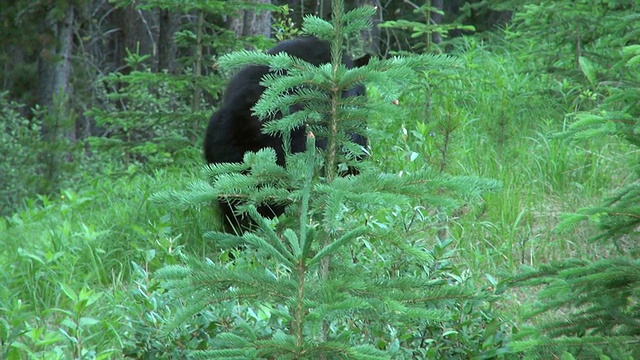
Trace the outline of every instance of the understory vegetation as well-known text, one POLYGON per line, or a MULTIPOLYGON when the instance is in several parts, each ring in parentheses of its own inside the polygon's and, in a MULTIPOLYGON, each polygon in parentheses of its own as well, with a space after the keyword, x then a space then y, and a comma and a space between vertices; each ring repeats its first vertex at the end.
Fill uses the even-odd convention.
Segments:
MULTIPOLYGON (((327 157, 312 150, 292 156, 290 170, 273 175, 297 180, 286 188, 288 198, 299 202, 294 211, 279 219, 261 221, 250 205, 244 210, 258 220, 257 231, 240 236, 222 234, 214 199, 233 187, 230 180, 250 181, 255 174, 235 174, 236 167, 206 167, 202 158, 202 136, 212 109, 203 95, 194 107, 193 90, 217 94, 226 77, 217 74, 191 82, 191 68, 179 76, 151 72, 134 52, 129 57, 134 72, 106 74, 101 80, 107 88, 117 83, 118 92, 101 94, 88 112, 109 136, 91 137, 81 144, 70 143, 62 136, 48 143, 47 151, 65 166, 59 188, 47 194, 32 193, 48 165, 33 144, 40 142, 40 125, 21 113, 21 105, 0 93, 0 118, 6 130, 0 136, 2 213, 0 220, 0 359, 506 359, 640 359, 638 228, 640 221, 639 159, 640 46, 637 42, 640 17, 633 2, 605 1, 598 15, 606 30, 590 22, 594 9, 590 1, 542 3, 519 7, 512 1, 496 1, 496 8, 514 10, 512 21, 503 29, 448 39, 439 52, 371 62, 358 76, 367 82, 367 104, 355 104, 366 109, 367 156, 357 176, 342 178, 324 171, 327 157), (581 37, 564 28, 569 20, 575 23, 581 37)), ((338 12, 332 24, 309 18, 305 29, 317 33, 343 30, 338 12)), ((265 150, 244 160, 270 175, 273 154, 265 150)), ((242 53, 214 59, 227 69, 256 60, 242 53)), ((272 67, 293 69, 287 59, 264 58, 272 67)), ((277 103, 284 90, 258 111, 287 107, 277 103)), ((372 14, 364 10, 352 17, 365 19, 372 14)), ((236 191, 251 202, 256 195, 236 191)), ((336 87, 333 96, 338 100, 343 89, 336 87)), ((287 129, 287 118, 274 122, 287 129)))

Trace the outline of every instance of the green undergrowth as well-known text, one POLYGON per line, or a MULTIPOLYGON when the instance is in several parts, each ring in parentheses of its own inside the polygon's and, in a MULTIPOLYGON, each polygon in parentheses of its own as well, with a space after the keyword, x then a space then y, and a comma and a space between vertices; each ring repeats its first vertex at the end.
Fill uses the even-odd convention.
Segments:
POLYGON ((202 233, 216 226, 214 209, 186 210, 180 213, 169 213, 151 204, 147 198, 156 191, 187 182, 199 174, 195 165, 192 170, 180 168, 160 170, 152 173, 131 172, 105 175, 88 180, 76 189, 62 191, 57 197, 38 197, 29 201, 25 209, 0 220, 0 265, 2 272, 0 287, 0 334, 3 340, 2 354, 8 359, 19 359, 18 355, 49 359, 74 357, 121 358, 122 349, 135 348, 136 336, 151 336, 148 324, 165 310, 156 282, 149 278, 152 272, 165 264, 176 263, 182 251, 201 255, 208 250, 202 240, 202 233))
POLYGON ((466 60, 466 67, 456 72, 424 74, 398 101, 404 112, 403 121, 392 121, 380 116, 371 126, 379 137, 373 144, 373 156, 388 170, 411 172, 429 166, 456 175, 475 175, 498 180, 502 183, 502 191, 485 195, 483 205, 460 209, 459 215, 446 221, 449 232, 458 243, 460 258, 471 268, 492 272, 513 271, 523 264, 534 265, 571 256, 586 257, 600 257, 613 250, 586 242, 590 229, 588 225, 560 235, 554 231, 561 213, 570 212, 600 199, 630 180, 631 168, 626 162, 633 149, 621 139, 601 137, 577 144, 557 135, 567 128, 568 115, 581 100, 580 86, 546 76, 535 76, 525 70, 511 53, 494 49, 490 51, 471 41, 467 46, 467 51, 458 54, 466 60))
MULTIPOLYGON (((485 196, 482 203, 464 205, 448 218, 431 219, 428 204, 409 204, 412 209, 396 209, 383 216, 421 218, 432 236, 424 238, 424 248, 436 248, 442 239, 452 239, 451 260, 463 271, 455 276, 471 277, 481 285, 499 274, 511 273, 523 264, 534 265, 571 256, 600 258, 615 250, 586 242, 591 229, 586 225, 558 235, 554 230, 560 215, 597 202, 627 181, 631 172, 623 154, 637 158, 628 145, 611 137, 571 143, 556 135, 566 128, 567 116, 581 100, 580 85, 546 76, 535 76, 521 68, 519 59, 506 51, 489 50, 471 40, 459 54, 466 66, 456 71, 425 73, 397 99, 402 117, 388 118, 383 113, 370 121, 371 159, 383 171, 408 174, 429 168, 455 175, 474 175, 501 181, 502 190, 485 196)), ((176 306, 166 299, 152 273, 164 265, 180 263, 181 253, 214 259, 221 254, 202 237, 205 232, 219 228, 214 206, 168 210, 148 202, 150 195, 164 190, 177 189, 203 177, 199 157, 194 150, 193 159, 152 172, 128 171, 91 177, 54 197, 31 197, 22 210, 0 220, 0 323, 4 337, 3 354, 10 355, 19 349, 33 358, 64 358, 70 354, 79 358, 92 349, 96 358, 118 358, 123 351, 135 354, 147 346, 166 357, 172 354, 171 344, 198 342, 201 338, 185 336, 195 329, 188 326, 168 341, 160 331, 176 306)), ((198 319, 202 326, 224 327, 230 324, 212 322, 203 316, 198 319)), ((248 309, 236 309, 264 320, 269 315, 248 309)), ((374 89, 370 89, 371 101, 380 101, 374 89)))

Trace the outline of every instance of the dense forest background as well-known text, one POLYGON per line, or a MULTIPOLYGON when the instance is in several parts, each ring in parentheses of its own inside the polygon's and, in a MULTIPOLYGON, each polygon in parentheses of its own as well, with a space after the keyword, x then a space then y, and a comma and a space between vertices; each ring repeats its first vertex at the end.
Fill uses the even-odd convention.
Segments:
POLYGON ((337 33, 347 54, 379 58, 363 70, 367 88, 367 156, 360 175, 332 181, 287 169, 288 179, 303 179, 301 213, 311 219, 264 221, 255 235, 222 235, 214 199, 232 175, 205 167, 201 148, 206 124, 218 105, 236 58, 224 57, 237 50, 266 50, 281 41, 302 35, 303 19, 311 17, 310 29, 322 29, 322 18, 341 30, 342 1, 175 1, 171 0, 33 1, 0 1, 0 155, 0 359, 177 359, 188 358, 337 359, 640 358, 640 263, 638 259, 640 127, 640 4, 634 0, 510 0, 344 1, 344 10, 372 25, 337 33), (320 239, 306 252, 298 249, 306 237, 320 239))

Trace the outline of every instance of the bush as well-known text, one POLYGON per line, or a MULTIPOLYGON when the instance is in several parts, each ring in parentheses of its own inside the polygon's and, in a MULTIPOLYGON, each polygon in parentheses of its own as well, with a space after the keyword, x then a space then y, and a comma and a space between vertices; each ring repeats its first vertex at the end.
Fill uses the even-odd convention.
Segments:
POLYGON ((41 168, 38 161, 40 150, 38 146, 41 142, 40 127, 32 121, 21 115, 23 105, 7 100, 8 93, 0 93, 0 122, 3 126, 0 136, 0 175, 0 209, 0 215, 8 215, 17 209, 26 196, 34 196, 38 191, 36 176, 41 168))

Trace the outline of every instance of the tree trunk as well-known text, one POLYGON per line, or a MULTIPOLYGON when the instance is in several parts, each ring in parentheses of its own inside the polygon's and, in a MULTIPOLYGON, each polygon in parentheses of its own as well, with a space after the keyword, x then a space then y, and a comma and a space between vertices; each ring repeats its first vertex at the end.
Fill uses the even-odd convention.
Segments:
MULTIPOLYGON (((203 56, 203 39, 204 17, 203 11, 199 10, 198 15, 196 35, 196 45, 193 68, 194 84, 194 95, 192 99, 192 113, 198 113, 200 109, 200 104, 202 93, 202 89, 198 83, 202 76, 202 65, 204 61, 203 56)), ((199 121, 196 120, 193 124, 193 134, 191 140, 195 142, 196 140, 196 135, 200 126, 199 121)))
MULTIPOLYGON (((58 188, 61 177, 61 166, 65 151, 62 145, 65 138, 72 143, 76 142, 75 122, 70 113, 68 100, 72 98, 72 90, 70 84, 71 68, 71 58, 73 43, 74 6, 69 3, 64 11, 54 8, 50 9, 45 17, 41 35, 42 47, 38 61, 39 84, 38 89, 39 103, 45 111, 42 126, 43 138, 45 142, 43 154, 44 176, 46 180, 43 192, 52 192, 58 188), (58 19, 60 13, 64 14, 58 19)), ((70 160, 68 153, 65 160, 70 160)))
MULTIPOLYGON (((271 13, 268 11, 242 10, 238 10, 234 16, 230 15, 228 20, 227 25, 230 30, 233 30, 238 37, 243 36, 257 36, 261 35, 269 39, 271 35, 271 13)), ((249 1, 258 4, 270 4, 272 0, 251 0, 249 1)))
MULTIPOLYGON (((151 11, 136 9, 135 5, 130 5, 117 11, 119 13, 116 17, 121 36, 121 44, 125 44, 121 49, 119 63, 122 65, 126 64, 125 60, 126 56, 126 50, 142 55, 150 55, 155 58, 157 49, 154 36, 152 30, 155 24, 151 21, 154 17, 151 11)), ((123 73, 128 74, 132 69, 123 68, 123 73)))
POLYGON ((330 20, 331 18, 332 11, 331 6, 331 0, 316 0, 315 7, 315 15, 321 18, 326 20, 330 20))
POLYGON ((177 21, 174 14, 164 8, 159 11, 159 25, 158 48, 158 71, 166 70, 170 73, 174 73, 175 69, 176 47, 174 39, 174 35, 177 29, 177 21))
POLYGON ((296 27, 300 27, 305 14, 306 9, 304 5, 304 0, 288 0, 288 8, 293 11, 289 15, 292 21, 296 27))
POLYGON ((64 17, 59 20, 55 18, 53 9, 46 14, 42 38, 44 43, 40 55, 38 64, 39 78, 39 102, 42 107, 52 107, 56 98, 62 96, 67 98, 71 95, 69 81, 71 73, 71 64, 70 60, 72 48, 73 25, 74 13, 74 7, 70 4, 64 13, 64 17))
POLYGON ((361 31, 361 35, 364 47, 364 53, 375 55, 380 55, 380 50, 381 32, 378 26, 383 20, 382 7, 379 0, 358 0, 355 5, 359 7, 367 5, 375 8, 376 10, 375 14, 371 17, 372 27, 369 29, 361 31))
MULTIPOLYGON (((434 24, 441 24, 443 20, 443 15, 436 12, 431 12, 431 17, 430 22, 434 24)), ((443 0, 432 0, 432 6, 442 11, 444 11, 444 7, 443 0)), ((442 37, 440 33, 436 32, 434 32, 431 39, 434 44, 440 44, 442 41, 442 37)))

